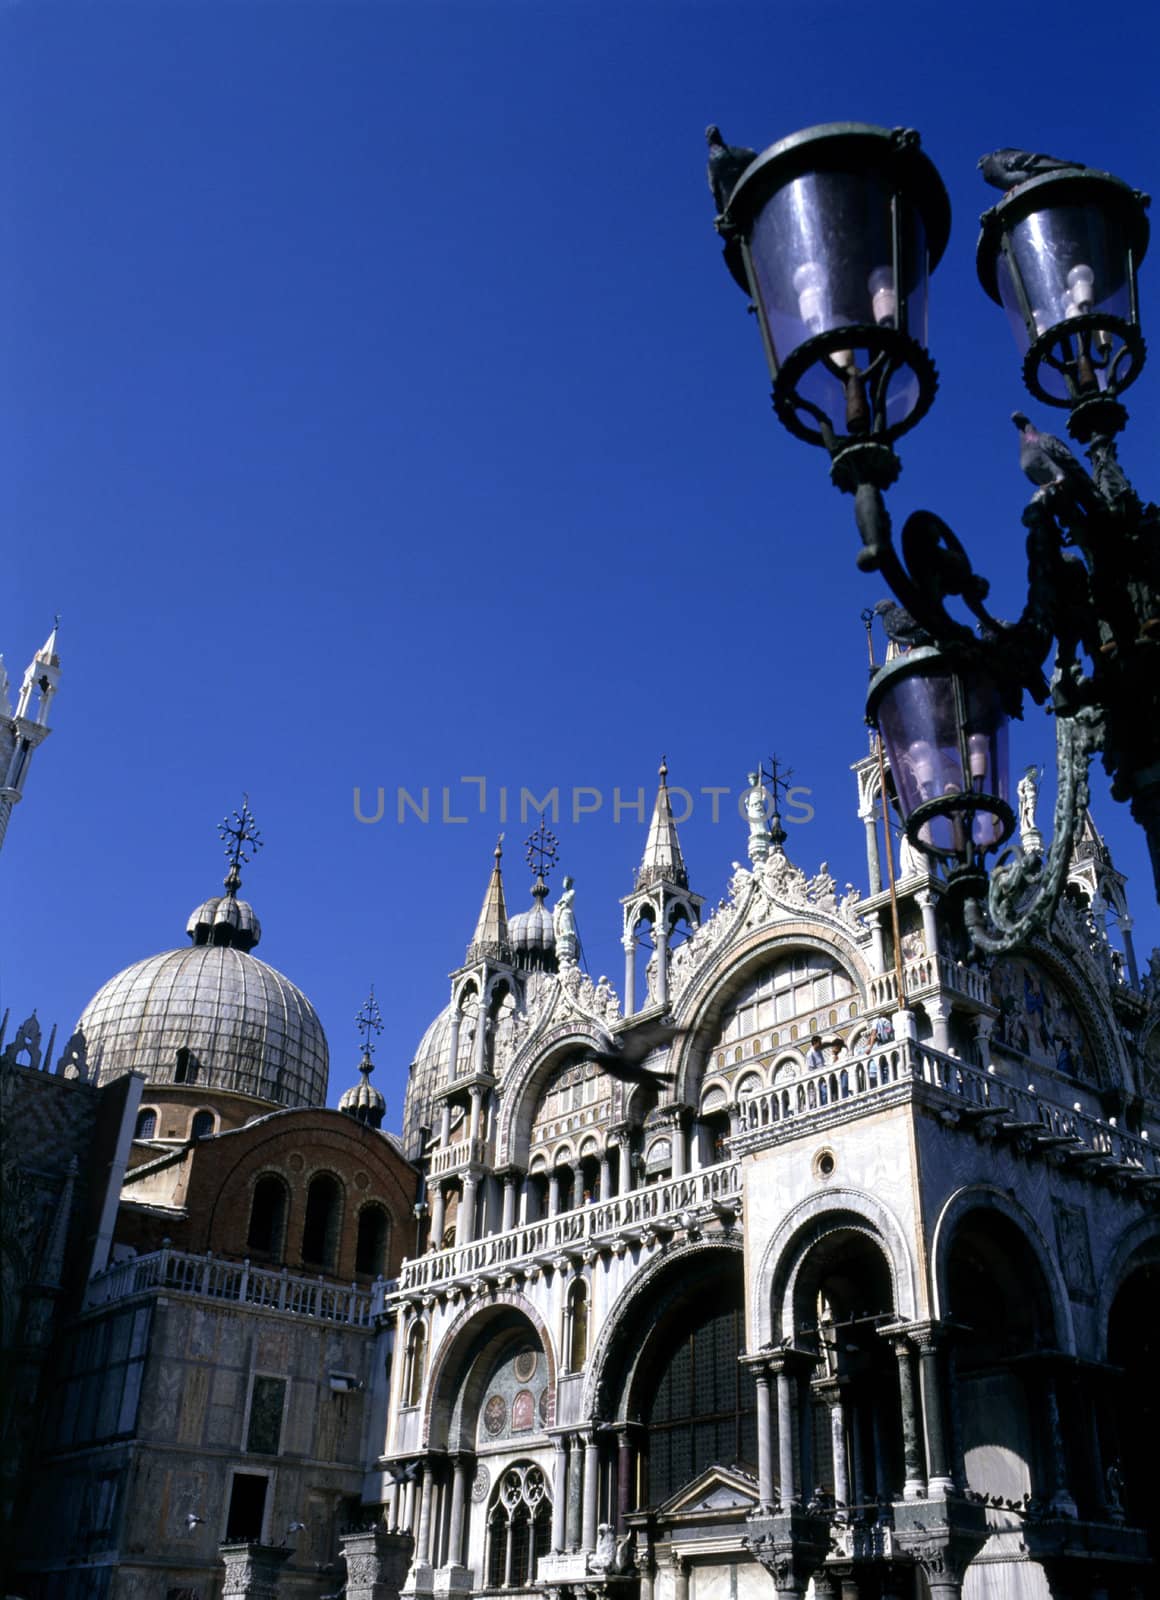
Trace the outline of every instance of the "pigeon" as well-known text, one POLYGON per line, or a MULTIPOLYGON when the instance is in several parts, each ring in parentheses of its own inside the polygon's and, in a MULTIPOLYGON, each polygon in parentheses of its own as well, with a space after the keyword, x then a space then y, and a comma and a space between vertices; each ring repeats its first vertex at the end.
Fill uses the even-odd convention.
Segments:
POLYGON ((1019 456, 1019 464, 1027 478, 1038 487, 1045 487, 1066 480, 1090 489, 1090 480, 1087 473, 1068 446, 1056 436, 1039 432, 1024 413, 1017 411, 1012 414, 1012 420, 1020 431, 1021 440, 1019 456))
POLYGON ((585 1062, 593 1061, 612 1076, 627 1082, 657 1085, 673 1081, 673 1075, 654 1071, 643 1065, 645 1058, 658 1048, 687 1032, 660 1021, 642 1024, 615 1039, 608 1035, 608 1048, 577 1046, 572 1059, 585 1062))
POLYGON ((997 189, 1007 191, 1032 178, 1053 171, 1078 168, 1083 170, 1082 164, 1060 159, 1046 154, 1030 152, 1011 147, 1004 147, 979 158, 978 166, 985 181, 997 189))
POLYGON ((190 1532, 197 1526, 203 1523, 204 1519, 201 1515, 191 1511, 187 1514, 186 1518, 187 1526, 190 1532))
POLYGON ((875 614, 879 616, 888 639, 905 648, 933 643, 932 636, 920 626, 905 608, 888 598, 878 600, 873 609, 875 614))
POLYGON ((706 130, 706 138, 709 149, 707 170, 709 186, 719 214, 724 214, 733 191, 743 172, 756 158, 757 152, 746 147, 733 147, 725 143, 717 125, 710 125, 706 130))

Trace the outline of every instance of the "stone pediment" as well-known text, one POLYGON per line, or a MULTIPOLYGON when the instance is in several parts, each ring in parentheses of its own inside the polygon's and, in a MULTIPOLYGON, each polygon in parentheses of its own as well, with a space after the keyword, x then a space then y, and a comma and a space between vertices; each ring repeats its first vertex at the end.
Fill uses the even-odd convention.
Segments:
POLYGON ((660 1507, 656 1515, 659 1522, 676 1520, 713 1521, 740 1519, 754 1510, 758 1502, 757 1481, 739 1468, 713 1465, 687 1484, 660 1507))

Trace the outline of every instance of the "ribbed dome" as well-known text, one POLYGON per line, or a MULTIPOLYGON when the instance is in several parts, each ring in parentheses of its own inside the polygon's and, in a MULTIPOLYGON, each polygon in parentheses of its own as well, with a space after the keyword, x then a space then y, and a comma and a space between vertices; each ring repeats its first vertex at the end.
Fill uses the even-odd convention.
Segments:
POLYGON ((90 1069, 103 1084, 134 1069, 154 1084, 184 1083, 238 1092, 292 1107, 325 1105, 328 1074, 328 1047, 318 1015, 301 991, 285 977, 247 951, 259 934, 258 922, 248 904, 229 895, 200 906, 190 919, 189 932, 198 941, 192 948, 165 952, 132 965, 107 982, 85 1009, 78 1023, 90 1069))
POLYGON ((380 1127, 386 1110, 386 1102, 382 1093, 369 1081, 374 1064, 370 1056, 365 1054, 359 1065, 360 1081, 343 1092, 338 1102, 338 1110, 376 1129, 380 1127))
POLYGON ((439 1013, 426 1030, 416 1051, 410 1071, 405 1099, 403 1136, 404 1154, 414 1161, 421 1153, 423 1144, 420 1128, 431 1125, 435 1091, 443 1080, 450 1054, 452 1008, 450 1004, 439 1013))
POLYGON ((523 968, 556 969, 554 924, 552 914, 545 905, 548 888, 541 876, 531 890, 535 901, 531 908, 508 919, 507 935, 515 964, 523 968))

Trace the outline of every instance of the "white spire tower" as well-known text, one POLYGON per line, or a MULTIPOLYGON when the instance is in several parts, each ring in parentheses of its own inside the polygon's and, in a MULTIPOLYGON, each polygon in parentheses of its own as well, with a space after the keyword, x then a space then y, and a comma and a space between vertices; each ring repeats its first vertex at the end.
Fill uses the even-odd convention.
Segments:
POLYGON ((58 617, 51 633, 26 670, 14 713, 10 704, 8 676, 0 657, 0 848, 3 844, 12 809, 21 798, 32 755, 49 733, 48 720, 49 707, 59 684, 60 664, 57 652, 58 617))

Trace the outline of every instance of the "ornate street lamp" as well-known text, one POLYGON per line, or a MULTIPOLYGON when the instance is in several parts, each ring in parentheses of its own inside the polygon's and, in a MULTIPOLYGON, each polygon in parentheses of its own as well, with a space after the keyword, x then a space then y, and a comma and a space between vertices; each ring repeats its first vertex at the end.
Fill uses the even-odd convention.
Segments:
POLYGON ((985 608, 989 588, 949 527, 929 511, 911 513, 896 547, 883 495, 901 470, 894 442, 929 410, 938 382, 926 345, 927 284, 949 235, 949 204, 940 179, 912 131, 834 123, 799 133, 758 154, 726 147, 712 128, 710 170, 727 265, 756 311, 772 376, 774 409, 790 432, 829 451, 834 485, 854 496, 862 570, 880 570, 898 597, 892 637, 905 647, 872 681, 867 715, 882 731, 908 836, 966 892, 965 917, 975 943, 991 952, 1009 948, 1051 922, 1087 802, 1089 756, 1101 749, 1116 799, 1128 799, 1147 834, 1160 897, 1160 509, 1142 505, 1117 462, 1115 437, 1128 418, 1118 396, 1138 377, 1146 353, 1139 326, 1136 271, 1148 245, 1147 198, 1108 174, 1016 150, 997 151, 979 164, 1005 197, 984 216, 977 265, 984 288, 1007 309, 1024 359, 1024 381, 1036 399, 1068 409, 1068 430, 1092 460, 1090 474, 1060 440, 1039 433, 1020 412, 1021 464, 1037 489, 1026 509, 1028 600, 1017 622, 1003 623, 985 608), (1056 716, 1058 782, 1054 836, 1047 856, 1011 851, 986 876, 985 861, 1014 831, 1006 778, 1006 718, 1020 714, 1025 691, 1056 716), (953 618, 944 602, 960 596, 978 626, 953 618), (1055 640, 1051 683, 1042 669, 1055 640))

